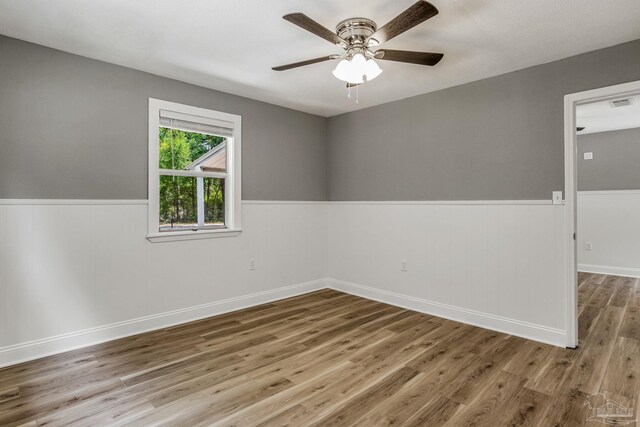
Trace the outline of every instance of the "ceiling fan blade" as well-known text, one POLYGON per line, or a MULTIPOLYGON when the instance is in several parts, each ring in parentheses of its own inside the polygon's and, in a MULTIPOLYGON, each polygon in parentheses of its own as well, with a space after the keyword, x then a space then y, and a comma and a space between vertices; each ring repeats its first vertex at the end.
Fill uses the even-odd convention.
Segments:
POLYGON ((335 55, 331 55, 329 56, 325 56, 298 62, 284 65, 275 67, 272 67, 272 70, 277 71, 283 71, 295 68, 313 64, 329 60, 335 59, 335 55))
POLYGON ((382 27, 377 30, 373 35, 368 38, 377 40, 381 44, 397 36, 419 24, 432 17, 438 14, 437 8, 427 1, 420 0, 382 27))
POLYGON ((440 53, 423 52, 396 50, 384 49, 380 49, 375 52, 375 58, 385 60, 408 63, 431 66, 435 65, 442 59, 444 55, 440 53))
POLYGON ((336 34, 302 13, 290 13, 282 17, 284 19, 334 44, 340 45, 342 44, 346 45, 346 41, 336 34))

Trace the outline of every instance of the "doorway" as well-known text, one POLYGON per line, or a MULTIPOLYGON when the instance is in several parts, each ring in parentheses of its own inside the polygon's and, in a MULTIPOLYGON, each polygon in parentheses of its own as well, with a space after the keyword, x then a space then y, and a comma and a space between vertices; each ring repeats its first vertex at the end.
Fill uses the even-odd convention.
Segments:
POLYGON ((565 249, 566 267, 566 290, 567 310, 566 317, 567 347, 575 349, 578 345, 578 276, 577 243, 580 239, 577 235, 577 192, 578 188, 577 171, 578 149, 578 138, 576 110, 579 106, 604 101, 618 100, 640 95, 640 81, 638 81, 566 95, 564 99, 565 154, 565 215, 566 245, 565 249))

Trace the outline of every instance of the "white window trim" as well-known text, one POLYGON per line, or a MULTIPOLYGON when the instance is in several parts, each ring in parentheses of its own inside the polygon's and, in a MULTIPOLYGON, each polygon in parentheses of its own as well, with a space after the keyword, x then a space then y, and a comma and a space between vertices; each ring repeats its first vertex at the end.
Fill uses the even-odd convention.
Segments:
MULTIPOLYGON (((241 116, 191 106, 172 102, 149 98, 148 165, 148 228, 147 239, 153 242, 173 241, 236 236, 242 231, 241 224, 241 116), (233 123, 233 135, 227 139, 227 170, 225 186, 225 228, 214 230, 205 229, 190 231, 159 232, 159 179, 160 175, 158 146, 159 142, 160 110, 169 110, 193 116, 198 116, 208 119, 219 120, 233 123)), ((210 173, 206 175, 216 175, 210 173)))

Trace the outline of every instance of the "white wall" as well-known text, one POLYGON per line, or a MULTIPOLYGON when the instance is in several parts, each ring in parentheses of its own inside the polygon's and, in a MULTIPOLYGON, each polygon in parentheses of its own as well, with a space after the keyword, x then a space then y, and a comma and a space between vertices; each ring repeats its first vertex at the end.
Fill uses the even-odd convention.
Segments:
POLYGON ((582 271, 640 277, 640 190, 619 190, 617 191, 596 191, 578 192, 577 205, 578 229, 578 269, 582 271), (588 242, 592 244, 592 250, 586 250, 585 245, 588 242))
POLYGON ((434 314, 563 346, 566 344, 563 221, 564 206, 553 206, 548 202, 504 202, 356 202, 332 203, 329 207, 329 275, 335 288, 434 314), (407 260, 407 272, 401 271, 401 260, 407 260))
POLYGON ((243 202, 243 232, 237 237, 158 243, 146 241, 147 219, 146 201, 112 202, 108 201, 50 202, 22 200, 0 200, 0 366, 43 355, 260 303, 325 287, 327 259, 327 208, 323 203, 305 202, 243 202), (249 271, 249 258, 255 258, 256 270, 249 271))

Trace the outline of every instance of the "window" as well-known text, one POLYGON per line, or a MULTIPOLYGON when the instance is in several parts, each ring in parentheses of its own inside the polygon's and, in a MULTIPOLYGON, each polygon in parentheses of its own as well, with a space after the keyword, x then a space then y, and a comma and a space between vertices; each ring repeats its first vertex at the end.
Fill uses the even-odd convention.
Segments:
POLYGON ((240 136, 241 120, 240 116, 149 98, 149 223, 148 238, 152 241, 179 240, 237 235, 240 231, 240 136))

